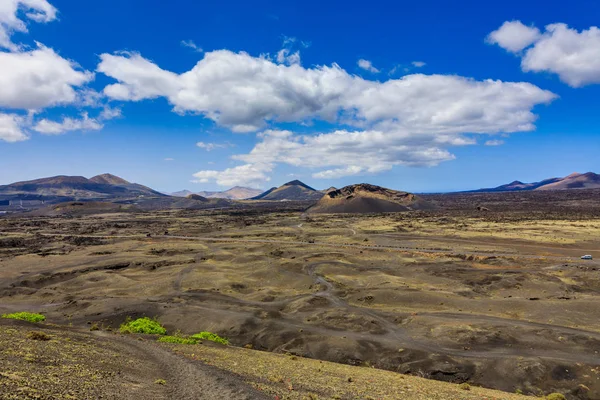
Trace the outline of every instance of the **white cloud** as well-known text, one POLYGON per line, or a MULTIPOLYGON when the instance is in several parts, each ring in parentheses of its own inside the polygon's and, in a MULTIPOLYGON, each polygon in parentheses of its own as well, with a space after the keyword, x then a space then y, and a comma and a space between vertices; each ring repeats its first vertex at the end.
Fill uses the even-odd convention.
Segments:
POLYGON ((234 145, 233 144, 228 142, 224 143, 215 143, 197 142, 196 145, 198 147, 206 150, 207 151, 212 151, 212 150, 225 148, 234 147, 234 145))
POLYGON ((357 64, 360 68, 373 73, 378 73, 381 71, 380 70, 374 67, 371 61, 365 59, 361 59, 359 60, 358 60, 357 64))
POLYGON ((492 139, 491 140, 487 140, 485 143, 486 146, 499 146, 504 144, 504 140, 492 139))
POLYGON ((349 74, 337 65, 308 68, 280 65, 261 57, 253 57, 247 54, 221 50, 208 53, 193 69, 180 75, 164 70, 137 54, 103 55, 98 70, 120 81, 105 88, 105 94, 115 99, 136 101, 164 96, 172 103, 176 112, 199 113, 221 125, 239 132, 257 130, 273 122, 302 122, 307 120, 318 119, 334 122, 342 116, 343 122, 358 126, 381 122, 395 123, 413 130, 489 133, 531 130, 536 117, 530 110, 537 104, 549 102, 557 96, 532 84, 521 82, 516 83, 490 80, 478 81, 457 76, 413 74, 383 82, 371 81, 349 74))
POLYGON ((11 143, 27 140, 28 137, 23 128, 25 123, 25 119, 21 116, 14 114, 6 114, 0 112, 0 141, 3 141, 11 143))
POLYGON ((176 95, 178 91, 182 89, 179 82, 180 78, 177 74, 170 72, 161 69, 150 61, 145 59, 136 53, 131 53, 123 52, 116 55, 104 54, 100 55, 101 61, 98 67, 98 71, 112 77, 122 83, 109 85, 104 88, 104 94, 113 99, 122 100, 136 101, 164 96, 170 97, 176 95))
POLYGON ((169 158, 164 158, 164 161, 171 162, 169 161, 173 161, 176 159, 172 158, 168 157, 169 158))
POLYGON ((421 68, 425 66, 426 64, 425 62, 419 61, 414 61, 411 63, 414 67, 419 68, 421 68))
POLYGON ((215 180, 218 185, 227 187, 244 185, 254 187, 260 187, 264 182, 268 182, 270 179, 267 174, 272 171, 273 165, 258 163, 260 164, 247 164, 238 166, 233 168, 229 168, 223 171, 208 170, 196 172, 194 175, 196 183, 206 183, 215 180))
POLYGON ((23 10, 27 18, 39 23, 44 23, 52 21, 56 19, 57 10, 46 0, 2 0, 0 3, 0 48, 5 48, 11 51, 18 51, 20 47, 11 41, 12 32, 28 32, 26 22, 19 18, 19 10, 23 10))
POLYGON ((364 172, 364 168, 357 166, 347 166, 349 167, 327 170, 312 174, 312 178, 323 179, 333 179, 342 177, 349 176, 357 175, 364 172))
MULTIPOLYGON (((521 67, 524 72, 548 72, 557 74, 562 81, 573 87, 581 87, 587 85, 600 83, 600 29, 594 26, 581 31, 570 28, 563 22, 546 25, 544 33, 540 34, 538 28, 526 28, 537 33, 536 35, 531 35, 518 46, 510 43, 496 42, 502 47, 509 50, 519 47, 525 48, 529 45, 533 45, 521 54, 521 67)), ((499 31, 503 30, 502 26, 499 31)))
POLYGON ((195 42, 192 40, 183 40, 179 43, 183 46, 186 47, 193 49, 196 52, 202 53, 203 51, 203 49, 201 47, 197 46, 195 42))
POLYGON ((87 113, 82 113, 80 120, 67 117, 63 118, 62 122, 57 122, 46 119, 42 119, 35 124, 32 129, 37 132, 47 135, 59 135, 69 131, 80 131, 99 130, 104 127, 95 119, 88 117, 87 113))
MULTIPOLYGON (((284 35, 283 38, 282 48, 278 51, 276 56, 276 60, 279 64, 294 65, 301 65, 301 57, 299 51, 293 51, 294 46, 296 48, 297 38, 293 37, 289 37, 284 35)), ((300 44, 304 49, 310 46, 310 42, 300 42, 300 44)))
POLYGON ((278 63, 283 64, 292 65, 297 64, 301 64, 301 59, 299 51, 293 52, 293 54, 291 50, 285 48, 278 51, 276 59, 278 63))
POLYGON ((14 53, 0 52, 0 107, 16 109, 39 109, 56 105, 74 103, 78 97, 75 88, 85 84, 93 79, 93 74, 86 71, 79 71, 74 63, 61 57, 51 49, 38 44, 38 48, 31 51, 14 53))
POLYGON ((536 105, 548 103, 557 96, 530 83, 493 80, 479 81, 459 76, 414 74, 381 82, 350 74, 337 65, 306 68, 299 65, 281 65, 263 57, 253 57, 247 54, 221 50, 208 53, 190 70, 179 75, 165 70, 136 54, 103 55, 99 70, 119 81, 104 89, 109 97, 134 101, 162 96, 167 98, 176 112, 200 114, 236 132, 248 132, 270 127, 279 122, 292 122, 308 126, 317 119, 348 126, 345 130, 299 135, 286 131, 268 130, 258 135, 259 141, 251 152, 233 157, 245 165, 221 171, 201 171, 196 178, 220 182, 240 181, 251 172, 254 181, 267 177, 278 162, 313 169, 316 176, 373 173, 391 168, 396 165, 432 166, 454 158, 447 148, 475 144, 474 135, 532 131, 537 117, 532 110, 536 105))
POLYGON ((516 53, 521 51, 535 42, 539 39, 541 35, 538 28, 525 26, 521 21, 516 20, 514 21, 507 21, 498 29, 490 33, 486 39, 487 42, 493 44, 497 44, 508 51, 516 53))
POLYGON ((118 118, 122 116, 122 110, 119 108, 113 108, 109 106, 104 106, 104 107, 98 118, 99 120, 103 120, 104 121, 113 119, 118 118))

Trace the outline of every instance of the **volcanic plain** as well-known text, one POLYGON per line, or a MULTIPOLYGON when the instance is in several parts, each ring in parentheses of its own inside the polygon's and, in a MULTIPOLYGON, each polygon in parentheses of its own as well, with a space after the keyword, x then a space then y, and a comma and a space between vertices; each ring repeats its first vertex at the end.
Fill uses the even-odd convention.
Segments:
POLYGON ((392 371, 431 379, 533 395, 561 392, 569 399, 600 399, 600 262, 600 216, 594 191, 580 202, 561 192, 560 198, 540 201, 528 199, 541 194, 520 194, 517 200, 501 193, 424 196, 438 207, 433 210, 383 214, 307 214, 286 205, 286 209, 241 207, 234 209, 136 212, 90 211, 56 215, 12 216, 0 219, 0 314, 22 311, 40 312, 55 325, 85 330, 94 325, 102 332, 112 332, 129 317, 155 316, 168 330, 189 334, 207 330, 228 338, 234 346, 344 364, 392 371), (593 256, 595 260, 580 260, 585 253, 593 256))

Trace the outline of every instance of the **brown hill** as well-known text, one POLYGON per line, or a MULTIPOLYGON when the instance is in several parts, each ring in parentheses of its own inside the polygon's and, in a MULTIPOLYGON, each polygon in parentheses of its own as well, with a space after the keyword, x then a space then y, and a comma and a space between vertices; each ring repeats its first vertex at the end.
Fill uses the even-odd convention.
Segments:
POLYGON ((555 190, 578 189, 585 189, 600 188, 600 175, 590 172, 582 174, 575 173, 563 178, 550 178, 538 182, 524 183, 520 181, 516 181, 493 188, 480 189, 471 192, 498 192, 519 191, 542 190, 555 190))
POLYGON ((81 176, 66 176, 62 175, 52 177, 14 183, 7 185, 0 186, 0 197, 9 197, 12 199, 27 198, 35 195, 37 198, 49 200, 56 199, 60 201, 84 199, 102 199, 145 196, 158 197, 165 195, 142 185, 130 183, 123 179, 109 174, 105 174, 88 179, 81 176))
POLYGON ((350 185, 340 189, 330 191, 322 197, 316 205, 308 209, 307 212, 312 213, 372 213, 395 212, 435 208, 430 203, 413 194, 389 189, 373 185, 363 184, 350 185))
POLYGON ((99 175, 98 175, 91 178, 88 180, 91 182, 103 184, 116 185, 128 185, 131 183, 124 179, 114 175, 107 173, 99 175))
POLYGON ((547 184, 543 186, 537 188, 534 190, 554 190, 577 189, 583 189, 600 188, 600 175, 590 172, 582 174, 578 173, 574 173, 555 182, 547 184))
POLYGON ((205 202, 209 200, 207 198, 197 194, 190 194, 184 197, 187 199, 196 200, 205 202))
POLYGON ((286 201, 302 201, 317 200, 322 197, 323 193, 314 189, 298 180, 294 180, 279 187, 272 188, 258 196, 252 198, 252 200, 286 201))

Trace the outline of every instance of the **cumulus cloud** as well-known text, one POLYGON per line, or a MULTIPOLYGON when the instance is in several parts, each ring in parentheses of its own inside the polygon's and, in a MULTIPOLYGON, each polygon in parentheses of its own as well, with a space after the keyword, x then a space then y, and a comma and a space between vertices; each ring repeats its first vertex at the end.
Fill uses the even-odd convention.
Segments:
POLYGON ((264 182, 268 182, 271 178, 266 174, 272 171, 273 165, 260 163, 256 164, 246 164, 224 170, 225 171, 207 170, 198 172, 194 174, 196 184, 197 183, 206 183, 212 181, 216 181, 217 184, 221 186, 238 186, 242 185, 254 187, 260 187, 264 182))
POLYGON ((539 29, 535 27, 530 27, 525 25, 520 21, 517 20, 513 21, 507 21, 498 29, 490 33, 486 39, 487 42, 493 44, 497 44, 508 51, 516 53, 521 51, 537 41, 541 36, 539 29))
POLYGON ((267 177, 277 163, 317 169, 314 176, 321 177, 373 173, 391 168, 396 165, 432 166, 454 158, 447 148, 477 143, 472 135, 506 133, 534 130, 537 117, 533 112, 534 106, 552 101, 557 96, 530 83, 493 80, 478 80, 452 75, 436 75, 414 74, 381 82, 352 75, 337 65, 306 68, 299 65, 279 64, 264 57, 253 57, 248 54, 222 50, 207 53, 190 71, 179 74, 164 70, 136 53, 102 55, 98 70, 118 81, 104 89, 107 95, 115 99, 137 101, 161 96, 167 98, 175 112, 199 114, 237 132, 265 131, 258 134, 259 141, 249 154, 237 154, 233 158, 245 164, 222 171, 200 171, 197 179, 229 184, 234 180, 240 182, 250 173, 254 182, 267 177), (317 119, 351 127, 331 132, 317 132, 307 135, 297 135, 290 131, 268 129, 278 122, 290 122, 309 125, 317 119))
POLYGON ((51 49, 38 44, 38 49, 26 52, 0 52, 0 107, 15 109, 40 109, 61 104, 67 104, 75 102, 78 97, 75 88, 80 87, 93 79, 93 73, 79 70, 75 63, 61 57, 51 49))
POLYGON ((283 64, 292 65, 297 64, 301 64, 301 59, 299 51, 293 52, 289 49, 284 48, 278 51, 276 59, 278 63, 283 64))
POLYGON ((504 142, 503 140, 495 139, 490 139, 492 140, 487 140, 485 143, 486 146, 499 146, 504 144, 504 142))
POLYGON ((357 166, 349 166, 347 167, 327 170, 312 174, 312 178, 323 179, 333 179, 348 176, 357 175, 364 172, 364 168, 357 166))
POLYGON ((425 66, 426 64, 425 62, 419 61, 414 61, 411 63, 414 67, 419 68, 421 68, 425 66))
POLYGON ((374 67, 371 61, 364 59, 359 59, 357 63, 357 64, 361 69, 374 73, 378 73, 381 71, 380 70, 374 67))
MULTIPOLYGON (((522 32, 529 32, 520 42, 516 40, 512 41, 508 39, 491 41, 510 51, 519 51, 531 46, 520 54, 521 58, 521 67, 524 72, 548 72, 557 74, 562 81, 573 87, 581 87, 587 85, 600 83, 600 29, 594 26, 580 31, 570 28, 565 23, 556 23, 547 25, 543 34, 535 27, 524 27, 520 22, 505 22, 497 32, 506 35, 504 27, 508 24, 521 24, 520 29, 527 29, 522 32)), ((490 36, 494 35, 494 31, 490 36)))
POLYGON ((0 3, 0 48, 4 48, 13 51, 18 51, 20 47, 11 41, 12 32, 27 32, 27 24, 19 16, 19 10, 24 11, 24 16, 28 19, 40 23, 44 23, 52 21, 56 19, 57 10, 46 0, 2 0, 0 3))
POLYGON ((62 122, 57 122, 46 119, 43 119, 37 122, 32 128, 35 131, 47 135, 58 135, 63 134, 69 131, 81 131, 100 130, 104 126, 95 119, 89 117, 87 113, 82 113, 81 118, 76 119, 68 117, 63 118, 62 122))
POLYGON ((100 114, 98 119, 106 121, 107 120, 118 118, 122 116, 122 111, 121 109, 116 107, 114 108, 107 105, 103 109, 100 114))
POLYGON ((534 105, 551 101, 555 95, 534 85, 522 82, 516 83, 491 80, 478 81, 457 76, 415 74, 383 82, 371 81, 349 74, 337 65, 306 68, 296 65, 289 66, 277 64, 263 57, 253 57, 247 54, 221 50, 208 53, 193 69, 179 75, 162 69, 135 53, 113 55, 103 54, 98 70, 119 82, 105 87, 105 93, 113 99, 136 101, 164 96, 173 104, 175 112, 199 113, 221 125, 239 132, 258 130, 272 122, 296 122, 318 119, 334 122, 341 116, 345 123, 361 126, 383 120, 418 130, 440 131, 509 132, 532 129, 536 116, 530 111, 534 105))
POLYGON ((27 140, 28 137, 24 130, 25 118, 16 114, 6 114, 0 112, 0 141, 3 141, 11 143, 27 140))
POLYGON ((204 149, 207 151, 211 151, 217 149, 221 149, 225 148, 234 147, 234 145, 233 144, 228 142, 224 143, 214 143, 198 142, 196 143, 197 147, 204 149))
POLYGON ((192 40, 183 40, 179 43, 183 46, 186 47, 193 49, 196 52, 202 53, 203 51, 203 49, 201 47, 197 46, 195 42, 192 40))

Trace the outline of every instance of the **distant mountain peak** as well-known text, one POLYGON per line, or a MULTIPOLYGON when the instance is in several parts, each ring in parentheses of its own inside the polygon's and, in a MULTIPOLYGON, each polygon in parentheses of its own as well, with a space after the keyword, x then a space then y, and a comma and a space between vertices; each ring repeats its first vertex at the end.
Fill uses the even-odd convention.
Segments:
POLYGON ((299 180, 293 180, 289 182, 288 182, 281 186, 300 186, 310 190, 315 190, 315 189, 307 185, 299 180))
POLYGON ((112 174, 108 173, 104 173, 93 177, 89 179, 91 182, 98 183, 116 185, 128 185, 131 183, 124 179, 112 174))
POLYGON ((318 200, 322 195, 322 193, 318 191, 298 180, 295 180, 288 182, 279 187, 274 187, 259 195, 252 198, 254 200, 285 201, 283 200, 292 201, 299 201, 318 200))
POLYGON ((526 183, 515 181, 509 184, 492 188, 476 190, 475 192, 487 192, 510 191, 546 190, 582 189, 600 188, 600 175, 592 172, 582 173, 575 172, 563 178, 552 178, 543 180, 538 182, 526 183))

